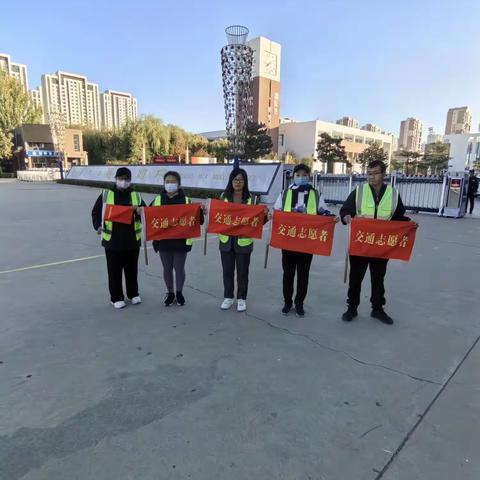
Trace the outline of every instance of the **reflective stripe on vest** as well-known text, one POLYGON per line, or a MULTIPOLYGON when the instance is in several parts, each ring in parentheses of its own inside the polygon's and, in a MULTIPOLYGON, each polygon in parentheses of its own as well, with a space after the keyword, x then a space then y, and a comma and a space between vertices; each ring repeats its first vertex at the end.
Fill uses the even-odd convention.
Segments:
MULTIPOLYGON (((156 196, 153 203, 153 206, 161 206, 161 195, 156 196)), ((193 240, 191 239, 186 239, 186 244, 187 246, 191 246, 193 244, 193 240)), ((192 203, 190 198, 186 196, 185 197, 185 204, 189 204, 192 203)))
POLYGON ((394 188, 388 185, 377 207, 375 204, 375 200, 370 185, 366 183, 356 188, 356 203, 357 215, 366 218, 375 218, 382 220, 390 220, 392 217, 398 205, 398 193, 394 188), (376 211, 376 218, 375 216, 375 209, 376 211))
MULTIPOLYGON (((252 238, 244 237, 237 237, 237 244, 241 247, 247 247, 254 243, 252 238)), ((226 235, 219 234, 218 237, 221 243, 226 243, 229 241, 230 237, 226 235)), ((250 205, 252 204, 252 199, 250 196, 247 201, 247 204, 250 205)), ((230 201, 226 198, 224 198, 224 201, 226 202, 230 201)))
MULTIPOLYGON (((315 189, 311 189, 308 194, 307 207, 307 214, 316 215, 318 210, 318 193, 315 189)), ((293 193, 291 188, 289 188, 284 195, 283 202, 283 211, 287 212, 291 212, 292 210, 293 197, 293 193)))
MULTIPOLYGON (((113 227, 113 222, 109 221, 104 221, 104 229, 102 237, 106 242, 110 241, 112 235, 113 227)), ((103 205, 115 205, 114 195, 114 191, 110 190, 103 190, 103 205)), ((137 207, 141 205, 141 198, 139 194, 133 191, 131 193, 131 206, 137 207)), ((135 220, 134 225, 135 233, 137 241, 141 239, 142 233, 142 226, 141 221, 135 220)))

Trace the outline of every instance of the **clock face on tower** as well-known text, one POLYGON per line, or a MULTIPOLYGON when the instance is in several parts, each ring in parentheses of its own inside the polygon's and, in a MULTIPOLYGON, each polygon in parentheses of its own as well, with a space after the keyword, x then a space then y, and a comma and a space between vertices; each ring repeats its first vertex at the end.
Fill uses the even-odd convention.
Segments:
POLYGON ((263 60, 263 73, 268 75, 275 76, 277 75, 277 56, 273 53, 268 51, 264 51, 263 60))

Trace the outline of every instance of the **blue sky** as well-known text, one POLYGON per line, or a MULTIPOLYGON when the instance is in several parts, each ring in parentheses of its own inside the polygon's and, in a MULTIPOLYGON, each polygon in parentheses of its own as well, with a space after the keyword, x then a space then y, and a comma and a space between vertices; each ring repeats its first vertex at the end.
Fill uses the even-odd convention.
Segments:
POLYGON ((377 1, 369 0, 309 1, 179 1, 139 0, 135 1, 73 0, 25 0, 21 2, 2 2, 0 21, 0 51, 11 55, 13 60, 28 65, 30 87, 40 84, 40 74, 63 70, 83 74, 100 85, 101 91, 111 89, 131 92, 138 98, 140 113, 153 113, 169 123, 174 123, 194 132, 225 128, 221 85, 220 50, 225 43, 224 27, 233 24, 244 24, 250 29, 250 39, 261 34, 282 44, 282 71, 281 114, 298 120, 318 119, 332 121, 345 115, 352 115, 362 123, 372 122, 398 134, 400 121, 411 115, 424 122, 424 131, 430 126, 443 133, 448 107, 467 105, 473 110, 475 132, 480 120, 480 6, 479 0, 377 1))

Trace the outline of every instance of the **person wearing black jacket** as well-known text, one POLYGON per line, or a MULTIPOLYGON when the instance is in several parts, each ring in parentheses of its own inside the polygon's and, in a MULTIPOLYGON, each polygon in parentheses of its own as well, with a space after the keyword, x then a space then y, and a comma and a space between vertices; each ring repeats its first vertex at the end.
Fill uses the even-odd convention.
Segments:
POLYGON ((478 177, 475 176, 475 171, 476 170, 472 169, 470 171, 467 194, 467 204, 470 203, 469 214, 472 214, 473 212, 475 201, 475 196, 478 190, 479 186, 479 181, 478 177))
MULTIPOLYGON (((183 294, 183 288, 185 280, 185 266, 187 254, 192 248, 192 241, 189 239, 168 239, 153 241, 153 249, 159 254, 163 267, 163 276, 167 289, 167 293, 164 300, 164 304, 168 307, 175 302, 180 306, 185 305, 185 298, 183 294), (175 291, 174 288, 174 269, 175 271, 175 291)), ((152 201, 151 206, 177 205, 191 203, 190 198, 185 195, 184 191, 180 188, 181 182, 181 178, 177 171, 169 171, 164 176, 164 191, 152 201)), ((200 215, 200 224, 204 224, 204 218, 205 208, 203 205, 200 215)))
MULTIPOLYGON (((368 184, 361 185, 350 193, 340 210, 340 217, 343 224, 348 225, 356 215, 361 216, 386 220, 410 221, 405 215, 405 208, 399 194, 391 186, 387 186, 384 182, 386 167, 382 161, 376 160, 369 163, 367 173, 368 184), (357 200, 362 204, 357 206, 357 200), (359 192, 362 192, 360 200, 359 192)), ((357 309, 360 302, 361 285, 367 269, 370 268, 371 282, 372 287, 371 298, 372 309, 371 316, 378 319, 382 322, 389 325, 393 324, 393 319, 384 311, 385 299, 384 279, 386 272, 388 260, 386 259, 355 256, 350 255, 350 270, 348 296, 348 309, 341 318, 345 321, 352 321, 357 315, 357 309)))
POLYGON ((107 265, 110 296, 112 305, 117 309, 126 307, 122 282, 122 273, 125 277, 127 298, 135 305, 141 303, 141 298, 138 291, 138 262, 141 233, 141 223, 138 208, 145 205, 139 194, 130 188, 131 172, 127 167, 122 167, 117 170, 113 189, 104 191, 97 199, 91 213, 93 227, 102 238, 102 245, 105 249, 107 265), (131 206, 135 209, 131 224, 103 221, 104 207, 108 204, 131 206))
MULTIPOLYGON (((295 315, 302 318, 305 314, 304 307, 304 301, 307 294, 309 279, 309 275, 313 254, 282 249, 283 287, 284 305, 282 309, 282 315, 288 315, 295 303, 295 315), (297 278, 297 285, 295 299, 293 300, 295 274, 297 278)), ((274 209, 305 214, 335 216, 327 208, 322 196, 312 185, 310 181, 310 168, 304 164, 297 164, 293 170, 293 182, 291 186, 280 194, 274 205, 274 209)))

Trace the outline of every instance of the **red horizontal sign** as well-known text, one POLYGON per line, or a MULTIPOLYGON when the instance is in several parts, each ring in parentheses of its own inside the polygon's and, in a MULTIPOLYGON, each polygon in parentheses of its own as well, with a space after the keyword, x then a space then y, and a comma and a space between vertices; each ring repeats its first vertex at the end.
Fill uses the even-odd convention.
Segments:
POLYGON ((183 205, 172 205, 144 207, 144 212, 146 240, 183 239, 199 237, 201 235, 200 230, 200 204, 187 204, 183 205))

